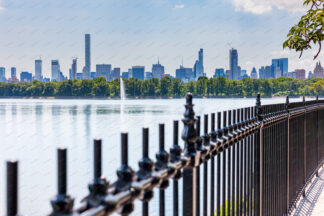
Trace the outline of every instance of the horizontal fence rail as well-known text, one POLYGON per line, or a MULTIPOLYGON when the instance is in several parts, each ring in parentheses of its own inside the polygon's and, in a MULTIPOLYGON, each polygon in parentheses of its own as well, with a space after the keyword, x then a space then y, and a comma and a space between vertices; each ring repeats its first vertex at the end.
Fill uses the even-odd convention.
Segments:
MULTIPOLYGON (((142 216, 149 216, 149 202, 155 195, 153 189, 159 188, 159 216, 166 216, 166 202, 165 191, 169 188, 170 181, 173 182, 173 215, 178 216, 182 210, 182 216, 243 215, 290 215, 296 207, 298 201, 305 193, 305 189, 322 166, 324 161, 324 100, 305 101, 290 103, 288 96, 285 103, 280 104, 262 105, 260 95, 256 98, 256 106, 203 115, 203 128, 201 128, 202 118, 194 114, 192 96, 189 92, 186 97, 185 112, 182 121, 184 125, 181 137, 184 142, 183 148, 179 144, 179 122, 174 120, 173 129, 173 144, 168 152, 165 148, 165 124, 159 124, 159 149, 154 160, 149 158, 149 128, 143 128, 143 135, 142 139, 143 147, 142 157, 139 162, 139 169, 135 172, 128 163, 128 133, 121 133, 121 165, 117 172, 117 181, 110 183, 101 174, 102 160, 101 150, 102 140, 94 140, 94 178, 88 186, 89 190, 89 195, 83 199, 80 207, 74 209, 74 199, 67 193, 67 148, 61 148, 57 149, 57 183, 57 195, 51 200, 52 216, 97 216, 110 215, 116 212, 124 216, 132 214, 134 207, 134 202, 139 199, 142 203, 142 216), (179 195, 179 185, 182 185, 182 200, 179 195)), ((7 161, 7 216, 13 216, 18 215, 18 161, 7 161)))

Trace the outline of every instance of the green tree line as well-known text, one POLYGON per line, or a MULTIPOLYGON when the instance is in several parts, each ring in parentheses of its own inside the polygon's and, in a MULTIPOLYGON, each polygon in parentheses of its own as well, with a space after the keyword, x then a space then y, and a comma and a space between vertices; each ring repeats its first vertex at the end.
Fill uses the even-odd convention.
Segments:
MULTIPOLYGON (((247 78, 236 81, 221 77, 213 78, 202 77, 195 81, 184 83, 178 79, 172 79, 169 77, 165 77, 160 80, 154 78, 144 81, 133 78, 127 79, 123 79, 125 86, 127 96, 136 97, 177 97, 184 96, 187 92, 191 92, 196 96, 254 96, 258 93, 264 96, 280 96, 289 95, 293 96, 308 95, 324 95, 324 79, 315 78, 303 80, 282 77, 275 79, 253 79, 247 78)), ((6 97, 11 96, 29 96, 38 97, 73 96, 77 97, 81 96, 120 97, 120 80, 116 79, 112 81, 107 81, 102 77, 91 80, 69 80, 58 82, 44 82, 34 81, 30 83, 25 82, 16 84, 12 83, 0 83, 0 96, 6 97)))

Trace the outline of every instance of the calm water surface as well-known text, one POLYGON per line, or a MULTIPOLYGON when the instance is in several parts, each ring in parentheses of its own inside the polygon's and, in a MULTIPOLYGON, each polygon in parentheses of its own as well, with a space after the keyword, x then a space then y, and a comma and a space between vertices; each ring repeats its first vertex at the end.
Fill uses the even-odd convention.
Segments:
MULTIPOLYGON (((116 179, 115 170, 120 166, 120 131, 129 132, 129 160, 134 170, 138 169, 137 161, 141 158, 141 139, 142 127, 150 127, 150 154, 153 159, 158 149, 158 123, 165 123, 166 143, 167 150, 172 144, 172 121, 182 119, 185 99, 121 100, 61 100, 1 99, 0 104, 0 137, 1 141, 0 148, 0 215, 5 215, 5 161, 9 159, 19 159, 19 211, 24 215, 42 216, 51 211, 49 200, 56 194, 56 147, 68 147, 68 191, 75 199, 76 206, 82 197, 88 194, 87 185, 92 177, 92 139, 97 138, 103 139, 103 173, 111 183, 116 179)), ((255 99, 194 99, 194 109, 197 115, 255 105, 255 99)), ((150 205, 150 215, 158 215, 158 199, 154 199, 150 205)), ((283 103, 286 99, 280 98, 262 100, 262 104, 277 103, 283 103)), ((172 185, 167 191, 167 203, 172 201, 172 195, 168 196, 172 191, 172 185)), ((136 210, 132 215, 139 215, 141 210, 137 203, 136 210)), ((166 205, 167 212, 172 211, 172 205, 166 205)), ((182 129, 182 123, 180 123, 180 132, 182 129)), ((292 101, 301 99, 292 99, 292 101)))

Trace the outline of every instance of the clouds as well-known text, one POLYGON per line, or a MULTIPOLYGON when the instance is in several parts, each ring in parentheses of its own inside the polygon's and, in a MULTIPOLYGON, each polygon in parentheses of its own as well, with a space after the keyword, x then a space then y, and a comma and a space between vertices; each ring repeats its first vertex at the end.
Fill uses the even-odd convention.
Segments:
POLYGON ((274 9, 285 10, 291 12, 305 11, 305 8, 303 5, 303 1, 301 0, 291 0, 287 1, 279 0, 232 0, 232 3, 237 11, 241 11, 245 12, 259 15, 271 12, 274 9))
POLYGON ((0 11, 4 9, 1 5, 2 1, 3 0, 0 0, 0 11))
POLYGON ((178 4, 174 6, 174 9, 183 9, 185 7, 184 4, 178 4))

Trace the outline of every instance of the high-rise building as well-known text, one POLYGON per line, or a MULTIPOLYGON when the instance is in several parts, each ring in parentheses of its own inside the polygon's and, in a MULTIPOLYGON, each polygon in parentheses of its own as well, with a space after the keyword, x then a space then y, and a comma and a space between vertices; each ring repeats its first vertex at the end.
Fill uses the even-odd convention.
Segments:
POLYGON ((192 68, 186 68, 181 65, 179 69, 176 69, 176 78, 182 80, 184 82, 186 82, 193 81, 195 77, 194 76, 194 70, 193 72, 192 68))
POLYGON ((265 68, 263 65, 259 70, 259 77, 260 79, 264 79, 265 77, 265 68))
POLYGON ((139 79, 140 80, 144 80, 145 67, 143 66, 133 66, 132 69, 132 77, 135 78, 139 79))
POLYGON ((313 78, 314 76, 315 75, 311 72, 313 71, 309 71, 308 76, 308 78, 313 78))
POLYGON ((20 81, 23 82, 32 82, 32 73, 26 72, 21 72, 20 77, 20 81))
POLYGON ((107 81, 108 79, 110 82, 111 78, 111 65, 109 64, 97 64, 96 67, 96 77, 105 77, 107 81))
POLYGON ((273 75, 272 72, 272 67, 270 66, 266 66, 264 70, 264 78, 266 79, 270 79, 274 77, 271 75, 273 75))
POLYGON ((52 60, 51 63, 51 69, 52 81, 60 81, 60 65, 58 60, 52 60))
POLYGON ((35 80, 42 81, 42 60, 40 59, 36 60, 35 61, 35 80))
POLYGON ((254 66, 251 72, 251 76, 249 76, 253 79, 258 79, 258 75, 255 67, 254 66))
POLYGON ((215 78, 218 77, 225 77, 225 72, 224 68, 217 68, 216 67, 215 72, 213 77, 215 78))
POLYGON ((165 67, 161 65, 159 61, 159 60, 158 58, 158 62, 157 64, 153 64, 152 67, 152 76, 155 78, 161 79, 163 74, 165 73, 164 68, 165 67))
POLYGON ((12 79, 17 77, 16 71, 16 67, 11 67, 11 77, 12 79))
POLYGON ((324 68, 322 67, 320 62, 316 63, 316 66, 314 70, 314 77, 319 78, 324 78, 324 68))
POLYGON ((6 82, 5 71, 6 73, 6 71, 5 67, 0 67, 0 82, 6 82))
POLYGON ((88 79, 90 78, 91 66, 91 53, 90 48, 91 50, 90 39, 90 34, 85 34, 85 67, 83 71, 83 79, 88 79))
POLYGON ((292 78, 297 79, 297 72, 293 71, 295 72, 288 72, 288 77, 292 78))
POLYGON ((129 77, 129 73, 127 72, 122 72, 122 78, 128 79, 129 77))
POLYGON ((230 76, 232 80, 239 80, 240 78, 240 73, 238 63, 238 52, 237 50, 232 48, 229 52, 229 58, 230 72, 230 76))
POLYGON ((153 78, 153 73, 151 72, 145 72, 145 80, 149 80, 149 79, 153 78))
POLYGON ((77 79, 77 58, 74 58, 72 61, 71 72, 70 79, 75 80, 73 79, 77 79))
POLYGON ((120 78, 120 68, 114 68, 111 73, 111 79, 113 80, 119 78, 120 78))
POLYGON ((203 59, 203 49, 201 48, 198 53, 198 61, 197 59, 194 65, 193 72, 194 70, 194 77, 197 81, 199 77, 204 76, 204 72, 203 59))
POLYGON ((282 76, 287 77, 288 75, 288 58, 281 58, 279 59, 272 59, 272 63, 271 67, 272 73, 272 78, 277 78, 282 76))
POLYGON ((299 79, 305 79, 306 77, 306 73, 305 69, 297 69, 295 70, 296 74, 296 78, 299 79))

